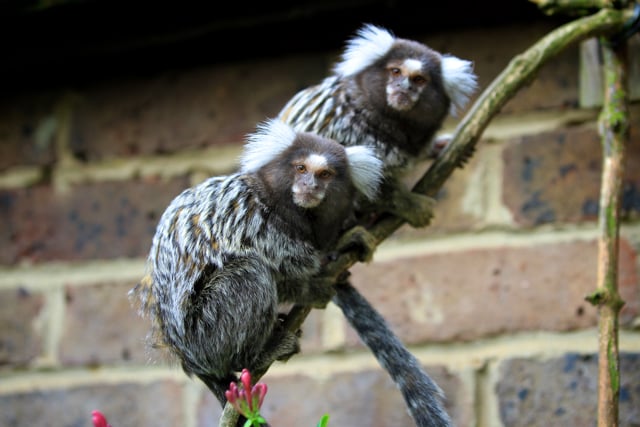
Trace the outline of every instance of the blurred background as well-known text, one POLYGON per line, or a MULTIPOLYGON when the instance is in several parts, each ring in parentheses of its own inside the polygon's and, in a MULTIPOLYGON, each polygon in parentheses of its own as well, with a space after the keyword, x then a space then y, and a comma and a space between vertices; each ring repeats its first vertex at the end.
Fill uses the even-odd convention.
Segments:
MULTIPOLYGON (((294 93, 325 78, 347 41, 364 22, 385 26, 400 37, 414 38, 439 51, 473 61, 482 92, 516 55, 569 18, 545 16, 528 0, 504 0, 489 2, 317 1, 242 3, 75 0, 25 1, 0 1, 0 426, 90 426, 92 409, 100 409, 113 426, 171 426, 200 427, 217 425, 220 407, 201 384, 146 350, 143 341, 149 325, 131 309, 126 294, 142 276, 153 233, 164 207, 182 190, 210 176, 234 171, 244 138, 262 120, 274 116, 294 93)), ((379 248, 372 264, 352 267, 353 281, 446 392, 448 409, 458 426, 595 426, 597 391, 597 310, 583 300, 596 287, 597 221, 602 154, 597 129, 598 101, 591 77, 599 71, 578 46, 571 46, 542 68, 536 79, 509 102, 485 132, 470 163, 456 171, 439 194, 434 223, 425 229, 401 228, 379 248)), ((273 426, 314 426, 325 412, 330 415, 329 426, 412 426, 400 394, 345 321, 338 307, 332 306, 312 312, 303 328, 302 352, 286 363, 276 363, 262 380, 270 386, 262 411, 273 426)), ((640 344, 638 256, 640 245, 640 109, 633 102, 623 198, 624 224, 620 241, 619 290, 626 303, 620 315, 621 346, 620 426, 640 426, 640 344)), ((632 87, 637 87, 638 35, 630 40, 632 87)), ((452 131, 460 117, 447 120, 444 131, 452 131)))

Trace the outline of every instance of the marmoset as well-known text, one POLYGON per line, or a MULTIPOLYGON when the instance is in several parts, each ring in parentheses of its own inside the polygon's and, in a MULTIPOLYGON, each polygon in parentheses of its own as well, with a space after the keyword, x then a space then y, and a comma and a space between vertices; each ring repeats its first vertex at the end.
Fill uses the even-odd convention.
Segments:
POLYGON ((258 130, 249 137, 240 161, 241 169, 234 174, 209 178, 202 183, 184 191, 171 202, 159 221, 148 258, 147 275, 129 293, 141 313, 153 320, 152 341, 155 346, 166 348, 181 365, 186 374, 198 376, 224 406, 226 399, 223 393, 243 368, 258 372, 276 360, 286 360, 299 350, 298 335, 284 329, 277 304, 287 302, 323 308, 336 292, 331 280, 322 278, 322 266, 325 261, 325 251, 333 249, 345 225, 353 214, 353 197, 360 193, 366 198, 375 198, 382 176, 382 164, 370 148, 359 146, 345 148, 333 140, 298 131, 279 121, 271 120, 258 126, 258 130))
POLYGON ((333 73, 319 84, 302 90, 293 96, 279 113, 278 118, 298 130, 311 132, 337 141, 346 146, 365 145, 373 148, 385 164, 385 179, 382 195, 374 206, 360 207, 365 210, 390 212, 402 218, 415 227, 427 226, 432 216, 433 199, 409 191, 405 182, 400 182, 416 162, 435 156, 447 143, 449 136, 435 138, 448 113, 455 114, 457 110, 463 108, 477 87, 477 79, 470 62, 451 55, 444 55, 416 41, 396 37, 385 29, 367 23, 348 43, 340 61, 333 67, 333 73))

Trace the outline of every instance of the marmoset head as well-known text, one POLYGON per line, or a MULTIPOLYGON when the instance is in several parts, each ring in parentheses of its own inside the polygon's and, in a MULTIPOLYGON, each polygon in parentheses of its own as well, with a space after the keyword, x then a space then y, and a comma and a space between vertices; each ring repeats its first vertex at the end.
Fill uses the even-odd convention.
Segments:
MULTIPOLYGON (((320 151, 313 149, 317 142, 314 138, 308 139, 305 134, 298 137, 297 143, 292 146, 285 155, 286 160, 293 171, 291 191, 293 196, 293 200, 296 205, 303 208, 314 208, 323 202, 330 187, 334 191, 338 189, 347 189, 349 184, 345 185, 344 181, 347 175, 347 160, 344 152, 339 150, 333 150, 330 143, 320 151), (334 184, 333 180, 342 181, 341 185, 334 184)), ((349 195, 343 191, 344 195, 349 195)))
POLYGON ((287 194, 296 206, 306 209, 316 208, 324 202, 332 204, 352 203, 353 193, 357 190, 370 199, 375 198, 382 176, 382 163, 369 148, 360 146, 346 148, 335 141, 311 133, 294 131, 290 126, 278 120, 272 120, 258 125, 258 131, 249 137, 241 161, 241 172, 258 172, 265 180, 271 190, 281 195, 287 194))
POLYGON ((418 42, 394 37, 390 32, 382 28, 367 24, 357 32, 357 36, 350 40, 340 62, 335 65, 334 72, 341 76, 354 78, 373 107, 381 109, 387 108, 400 112, 407 112, 414 109, 437 118, 443 118, 448 113, 455 114, 457 110, 463 107, 477 87, 476 77, 472 69, 472 63, 450 55, 443 55, 418 42))

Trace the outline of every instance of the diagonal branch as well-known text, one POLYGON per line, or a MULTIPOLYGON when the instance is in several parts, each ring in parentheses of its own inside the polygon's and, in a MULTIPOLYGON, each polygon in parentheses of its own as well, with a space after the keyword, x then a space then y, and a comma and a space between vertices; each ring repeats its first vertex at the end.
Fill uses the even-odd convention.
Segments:
POLYGON ((599 10, 605 8, 623 8, 629 5, 630 0, 529 0, 534 3, 545 13, 549 15, 558 14, 584 15, 595 10, 599 10))
MULTIPOLYGON (((452 141, 431 166, 415 186, 413 191, 435 197, 455 169, 463 165, 491 120, 512 97, 524 86, 532 81, 541 67, 552 58, 565 49, 579 42, 594 36, 606 36, 620 32, 625 24, 633 17, 633 10, 622 10, 604 9, 595 14, 581 18, 566 24, 551 32, 521 54, 512 59, 506 68, 482 93, 457 127, 452 141)), ((384 218, 369 229, 378 245, 405 223, 397 217, 388 216, 384 218)), ((354 251, 344 253, 327 265, 327 273, 336 279, 358 261, 358 254, 354 251)), ((300 329, 311 307, 294 306, 289 314, 287 326, 292 331, 300 329)), ((226 404, 219 427, 233 426, 238 417, 231 405, 226 404)), ((251 376, 257 381, 265 372, 256 373, 251 376)))

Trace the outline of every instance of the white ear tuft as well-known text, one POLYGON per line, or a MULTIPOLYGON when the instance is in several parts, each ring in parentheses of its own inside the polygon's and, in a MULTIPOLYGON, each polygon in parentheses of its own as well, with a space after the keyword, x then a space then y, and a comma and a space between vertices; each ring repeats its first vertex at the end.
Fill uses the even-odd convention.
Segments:
POLYGON ((387 30, 370 24, 366 24, 356 32, 357 36, 347 42, 347 46, 342 56, 342 61, 338 63, 334 66, 334 72, 344 77, 347 77, 358 73, 372 64, 387 53, 392 46, 395 40, 394 36, 387 30))
POLYGON ((450 115, 455 116, 458 110, 464 108, 470 97, 477 88, 477 77, 473 71, 473 65, 471 61, 463 60, 451 55, 443 55, 441 59, 441 70, 444 82, 445 90, 451 100, 450 115))
POLYGON ((279 120, 275 119, 271 119, 257 125, 257 131, 247 136, 246 143, 242 154, 240 158, 240 169, 242 173, 250 172, 254 172, 285 151, 293 142, 298 134, 294 131, 290 126, 279 120))
POLYGON ((377 195, 379 187, 383 177, 383 162, 376 156, 371 148, 363 146, 351 146, 346 148, 346 153, 349 160, 352 181, 357 190, 361 192, 364 196, 370 200, 374 200, 377 195))

